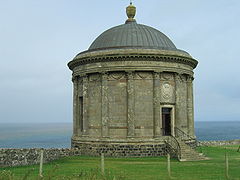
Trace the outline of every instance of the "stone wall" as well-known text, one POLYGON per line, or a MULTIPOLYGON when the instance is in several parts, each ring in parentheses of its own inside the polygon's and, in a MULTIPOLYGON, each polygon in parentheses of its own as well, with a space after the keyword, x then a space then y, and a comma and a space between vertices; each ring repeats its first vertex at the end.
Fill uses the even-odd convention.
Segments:
POLYGON ((165 143, 150 143, 152 144, 146 143, 96 143, 84 143, 74 142, 73 140, 72 144, 80 149, 81 149, 81 153, 82 155, 95 156, 99 156, 103 152, 105 156, 116 157, 148 157, 165 156, 167 153, 167 147, 165 143))
MULTIPOLYGON (((29 165, 38 164, 40 159, 40 155, 41 149, 38 149, 34 148, 32 149, 0 149, 0 167, 9 167, 18 166, 29 165)), ((59 158, 64 157, 70 156, 79 155, 81 154, 79 150, 77 149, 44 149, 44 163, 59 159, 59 158)))
MULTIPOLYGON (((44 149, 44 163, 50 162, 58 159, 63 157, 83 155, 96 156, 100 156, 101 152, 105 154, 105 156, 118 157, 147 157, 162 156, 166 155, 167 151, 166 144, 162 143, 140 144, 142 143, 133 144, 135 143, 125 144, 120 144, 114 143, 110 144, 100 143, 79 143, 75 144, 80 148, 78 149, 70 149, 66 148, 62 149, 44 149)), ((41 149, 34 148, 30 149, 0 149, 0 167, 6 167, 21 166, 39 164, 40 158, 41 149)))
MULTIPOLYGON (((164 143, 150 143, 152 144, 144 143, 126 143, 122 144, 114 143, 79 143, 74 141, 71 143, 80 149, 70 149, 66 148, 62 149, 44 149, 44 163, 59 159, 63 157, 83 155, 98 156, 103 152, 105 156, 118 157, 149 157, 164 156, 169 152, 169 147, 164 143)), ((41 149, 31 148, 33 149, 0 149, 0 167, 10 167, 17 166, 32 165, 40 163, 39 162, 41 149)), ((213 146, 236 145, 240 145, 240 140, 231 140, 227 141, 202 141, 197 145, 204 146, 213 146)), ((196 141, 192 142, 185 142, 189 145, 194 148, 196 147, 196 141)), ((173 157, 177 156, 173 153, 176 153, 170 151, 170 153, 173 157)))

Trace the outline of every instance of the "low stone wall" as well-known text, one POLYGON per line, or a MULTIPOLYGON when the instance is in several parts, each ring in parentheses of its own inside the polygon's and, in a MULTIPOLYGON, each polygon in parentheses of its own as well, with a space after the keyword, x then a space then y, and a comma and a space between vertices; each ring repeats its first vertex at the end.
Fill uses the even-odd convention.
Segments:
MULTIPOLYGON (((74 145, 79 148, 49 149, 44 149, 44 163, 59 159, 63 157, 83 155, 98 156, 104 152, 105 156, 118 157, 148 157, 165 156, 168 152, 169 149, 165 143, 150 143, 152 144, 143 143, 133 144, 135 143, 121 144, 114 144, 108 143, 110 144, 92 143, 75 143, 74 145)), ((29 165, 38 164, 40 159, 40 155, 41 149, 31 148, 33 149, 0 149, 0 167, 8 167, 29 165)), ((240 140, 231 140, 227 141, 202 141, 197 145, 204 146, 212 146, 235 145, 240 145, 240 140)), ((196 143, 187 142, 190 146, 194 147, 196 143)), ((172 156, 174 155, 174 152, 171 152, 172 156)))
MULTIPOLYGON (((64 148, 65 149, 44 149, 44 163, 59 159, 59 158, 64 157, 82 155, 98 156, 103 152, 105 156, 118 157, 142 157, 157 156, 161 156, 166 155, 167 151, 166 143, 146 144, 103 144, 91 143, 87 144, 83 143, 75 145, 79 148, 68 149, 64 148)), ((21 166, 39 164, 40 162, 40 157, 41 149, 31 148, 33 149, 0 149, 0 167, 6 167, 21 166)))
MULTIPOLYGON (((40 155, 41 149, 37 149, 33 148, 34 149, 0 149, 0 167, 7 167, 20 166, 29 165, 38 164, 40 160, 40 155)), ((49 162, 60 158, 63 157, 78 155, 81 155, 81 152, 78 150, 80 149, 44 149, 44 163, 47 162, 49 162)))
POLYGON ((99 156, 103 152, 105 156, 116 157, 148 157, 163 156, 167 154, 167 147, 165 143, 164 142, 160 143, 82 143, 72 142, 73 145, 74 143, 74 147, 81 149, 81 154, 84 155, 95 156, 99 156))
POLYGON ((239 140, 235 140, 221 141, 200 141, 198 145, 203 146, 218 146, 233 145, 240 145, 240 138, 239 140))

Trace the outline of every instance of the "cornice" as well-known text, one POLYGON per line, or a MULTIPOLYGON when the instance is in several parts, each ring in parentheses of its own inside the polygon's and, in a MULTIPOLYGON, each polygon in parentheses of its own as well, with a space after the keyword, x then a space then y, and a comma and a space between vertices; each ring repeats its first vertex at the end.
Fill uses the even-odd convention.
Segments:
POLYGON ((109 50, 105 51, 85 52, 79 54, 71 61, 68 63, 68 67, 72 70, 76 67, 80 65, 83 65, 93 63, 101 62, 120 61, 157 61, 168 62, 185 64, 189 65, 193 68, 197 67, 198 61, 192 58, 189 54, 176 51, 159 50, 137 49, 125 49, 123 50, 109 50))

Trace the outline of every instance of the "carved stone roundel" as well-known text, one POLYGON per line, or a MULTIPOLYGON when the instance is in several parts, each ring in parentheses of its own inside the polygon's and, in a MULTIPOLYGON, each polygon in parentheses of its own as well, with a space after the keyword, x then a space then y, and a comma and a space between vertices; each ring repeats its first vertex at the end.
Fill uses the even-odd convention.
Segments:
POLYGON ((165 83, 164 83, 162 88, 163 98, 167 100, 170 99, 173 93, 173 89, 171 85, 167 82, 165 83))

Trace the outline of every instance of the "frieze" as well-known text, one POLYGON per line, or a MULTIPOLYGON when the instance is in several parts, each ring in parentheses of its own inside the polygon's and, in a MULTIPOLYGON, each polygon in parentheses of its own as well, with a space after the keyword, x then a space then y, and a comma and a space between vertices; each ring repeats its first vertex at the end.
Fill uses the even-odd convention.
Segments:
POLYGON ((145 63, 145 62, 150 61, 154 61, 171 62, 185 64, 189 65, 193 68, 195 68, 197 66, 198 62, 195 60, 191 58, 187 57, 172 56, 154 55, 155 56, 151 55, 123 55, 119 56, 117 55, 107 56, 101 55, 103 56, 88 57, 78 58, 68 63, 69 68, 72 70, 77 66, 85 64, 100 62, 120 61, 141 61, 145 63))
POLYGON ((89 75, 89 81, 100 81, 101 77, 100 74, 94 73, 96 74, 93 74, 89 75))
POLYGON ((92 74, 100 72, 105 71, 110 73, 115 71, 139 71, 144 72, 144 71, 148 72, 152 71, 156 72, 157 71, 163 71, 167 73, 169 72, 169 73, 173 72, 181 74, 188 74, 192 76, 193 74, 192 69, 189 67, 185 65, 171 64, 166 64, 163 62, 158 62, 154 61, 148 62, 152 64, 150 65, 141 65, 140 61, 129 62, 125 61, 121 61, 117 62, 113 61, 113 62, 104 63, 104 62, 93 64, 91 65, 93 66, 80 66, 74 69, 73 77, 74 76, 84 76, 87 74, 92 74))
POLYGON ((161 73, 161 79, 164 80, 168 80, 166 81, 170 80, 174 80, 174 75, 171 73, 163 72, 165 73, 161 73))
POLYGON ((111 72, 113 73, 109 73, 109 80, 118 80, 126 78, 125 77, 125 73, 123 72, 111 72))
POLYGON ((136 72, 136 78, 140 79, 138 78, 143 79, 147 79, 151 78, 152 80, 152 73, 150 72, 136 72))

